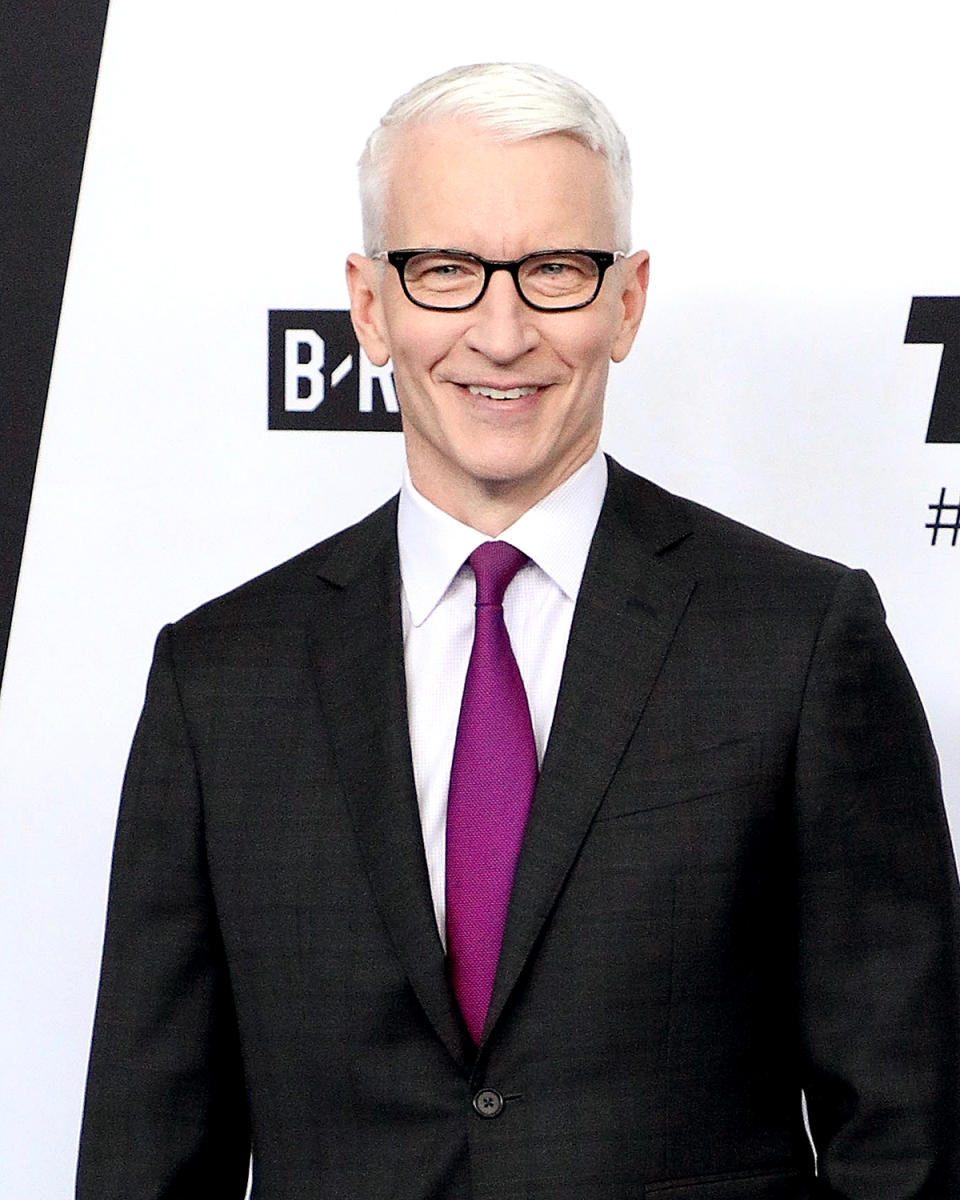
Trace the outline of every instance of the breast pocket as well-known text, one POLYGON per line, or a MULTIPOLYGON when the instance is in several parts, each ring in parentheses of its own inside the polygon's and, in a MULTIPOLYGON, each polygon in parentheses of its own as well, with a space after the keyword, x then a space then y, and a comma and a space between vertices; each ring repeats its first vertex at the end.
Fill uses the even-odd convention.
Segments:
POLYGON ((653 756, 638 749, 628 754, 597 813, 596 822, 609 821, 731 793, 756 790, 760 785, 761 743, 759 736, 750 736, 653 756))

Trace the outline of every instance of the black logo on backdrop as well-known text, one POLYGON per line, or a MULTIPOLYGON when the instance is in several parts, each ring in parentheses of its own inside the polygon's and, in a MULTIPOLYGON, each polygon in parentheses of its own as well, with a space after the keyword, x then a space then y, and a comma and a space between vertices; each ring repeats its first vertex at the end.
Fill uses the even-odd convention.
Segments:
POLYGON ((932 520, 928 522, 925 527, 931 531, 931 545, 937 545, 939 533, 950 534, 950 545, 956 547, 960 533, 960 489, 958 489, 957 503, 952 504, 947 501, 947 487, 941 487, 939 499, 927 507, 931 510, 932 520))
POLYGON ((399 431, 402 425, 390 368, 376 368, 362 355, 347 310, 270 310, 269 315, 268 425, 269 429, 399 431))
POLYGON ((908 343, 942 344, 943 352, 926 437, 926 443, 960 443, 960 297, 920 297, 913 298, 904 340, 908 343))

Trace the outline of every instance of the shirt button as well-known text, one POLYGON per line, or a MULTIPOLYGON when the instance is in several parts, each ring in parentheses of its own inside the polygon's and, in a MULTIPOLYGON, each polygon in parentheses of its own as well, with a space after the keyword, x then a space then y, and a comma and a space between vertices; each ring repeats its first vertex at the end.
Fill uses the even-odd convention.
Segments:
POLYGON ((504 1104, 503 1096, 495 1089, 485 1088, 477 1092, 472 1101, 474 1109, 482 1118, 493 1118, 499 1116, 502 1111, 504 1104))

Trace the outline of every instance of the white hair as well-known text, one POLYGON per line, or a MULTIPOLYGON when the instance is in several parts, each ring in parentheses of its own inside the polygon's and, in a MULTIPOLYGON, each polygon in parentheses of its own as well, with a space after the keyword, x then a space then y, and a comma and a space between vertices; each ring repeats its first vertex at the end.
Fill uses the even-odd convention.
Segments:
POLYGON ((457 118, 471 121, 504 142, 521 141, 556 134, 571 136, 606 158, 610 174, 617 250, 629 251, 632 190, 629 150, 626 139, 607 109, 588 91, 570 79, 543 66, 519 63, 488 63, 458 67, 424 81, 394 101, 368 140, 358 164, 365 253, 372 255, 384 251, 384 203, 392 148, 398 132, 407 126, 457 118))

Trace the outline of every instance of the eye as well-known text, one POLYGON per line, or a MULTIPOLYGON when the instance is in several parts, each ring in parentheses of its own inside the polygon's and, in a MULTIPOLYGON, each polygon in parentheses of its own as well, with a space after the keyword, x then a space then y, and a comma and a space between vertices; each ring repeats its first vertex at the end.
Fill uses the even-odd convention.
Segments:
POLYGON ((535 268, 539 273, 546 275, 556 275, 572 269, 571 263, 563 261, 541 261, 536 263, 535 268))
POLYGON ((462 272, 463 268, 461 263, 449 261, 447 262, 440 262, 426 268, 421 274, 430 274, 438 277, 451 278, 462 272))
POLYGON ((583 264, 576 260, 566 258, 562 259, 534 260, 533 271, 542 277, 557 280, 566 276, 572 279, 583 276, 585 272, 583 264))
POLYGON ((482 268, 474 261, 468 258, 454 255, 430 253, 416 255, 406 264, 405 278, 409 287, 419 290, 447 290, 464 286, 473 286, 476 280, 482 280, 482 268))
POLYGON ((598 276, 597 264, 587 255, 577 253, 559 254, 540 255, 527 261, 521 270, 521 282, 524 294, 538 303, 549 305, 558 301, 577 304, 587 301, 595 294, 598 276))

